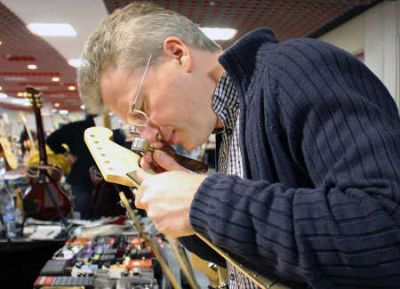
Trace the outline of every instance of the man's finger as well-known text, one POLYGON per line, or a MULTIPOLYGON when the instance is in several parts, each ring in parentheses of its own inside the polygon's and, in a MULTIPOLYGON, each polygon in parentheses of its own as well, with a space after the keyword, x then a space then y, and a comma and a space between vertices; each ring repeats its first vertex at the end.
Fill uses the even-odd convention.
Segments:
POLYGON ((143 202, 142 204, 142 193, 139 188, 138 190, 134 191, 135 201, 135 207, 139 209, 147 209, 144 206, 143 202))
POLYGON ((142 157, 140 160, 140 167, 143 169, 150 169, 151 167, 151 165, 150 165, 153 161, 152 157, 152 153, 148 152, 146 152, 142 157))
POLYGON ((146 179, 149 177, 153 176, 153 174, 142 169, 138 169, 137 171, 136 169, 135 175, 134 173, 136 180, 140 183, 141 183, 146 179))

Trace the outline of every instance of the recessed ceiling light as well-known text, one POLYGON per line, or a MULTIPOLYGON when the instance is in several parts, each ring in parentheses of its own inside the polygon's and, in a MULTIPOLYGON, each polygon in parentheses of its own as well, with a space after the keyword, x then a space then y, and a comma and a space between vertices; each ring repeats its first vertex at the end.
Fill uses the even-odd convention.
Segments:
POLYGON ((29 64, 28 63, 27 68, 31 70, 36 70, 37 69, 37 65, 33 64, 29 64))
POLYGON ((0 41, 0 47, 2 45, 2 41, 0 41))
POLYGON ((77 88, 73 85, 69 85, 71 86, 68 86, 68 90, 73 91, 77 90, 75 89, 77 88))
POLYGON ((236 35, 237 31, 236 29, 228 28, 219 28, 203 27, 199 29, 208 37, 213 40, 228 40, 232 38, 236 35))
POLYGON ((84 110, 85 109, 85 105, 81 105, 80 108, 80 109, 84 110))
POLYGON ((17 95, 19 97, 24 97, 25 96, 24 92, 18 92, 17 95))
POLYGON ((27 25, 27 27, 32 33, 42 36, 67 37, 76 37, 77 33, 73 27, 73 26, 67 23, 31 23, 27 25))
POLYGON ((54 107, 58 108, 59 106, 60 108, 60 103, 56 102, 55 104, 54 102, 54 107))
POLYGON ((60 80, 60 78, 58 77, 52 77, 51 81, 52 80, 54 82, 59 82, 60 80))
POLYGON ((2 90, 2 86, 0 86, 0 92, 2 90))

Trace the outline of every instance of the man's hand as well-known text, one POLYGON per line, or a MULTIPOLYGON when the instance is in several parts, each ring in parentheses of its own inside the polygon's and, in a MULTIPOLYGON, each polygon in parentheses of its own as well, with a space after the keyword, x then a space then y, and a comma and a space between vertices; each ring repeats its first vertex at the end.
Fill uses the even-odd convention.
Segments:
POLYGON ((135 193, 135 207, 146 210, 148 216, 153 222, 159 231, 169 236, 176 237, 192 235, 194 232, 190 224, 190 209, 195 194, 202 181, 208 176, 204 175, 195 174, 177 164, 175 160, 162 151, 155 151, 152 156, 152 161, 155 161, 160 166, 169 171, 154 175, 139 169, 136 175, 141 184, 139 188, 135 193))

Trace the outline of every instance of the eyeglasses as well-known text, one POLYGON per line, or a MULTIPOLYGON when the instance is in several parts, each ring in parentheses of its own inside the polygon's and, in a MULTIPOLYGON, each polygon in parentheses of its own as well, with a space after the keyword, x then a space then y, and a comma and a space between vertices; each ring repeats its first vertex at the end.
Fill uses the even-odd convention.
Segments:
POLYGON ((129 124, 134 126, 137 127, 145 127, 148 121, 148 115, 143 111, 142 111, 140 106, 139 105, 142 101, 139 97, 140 91, 142 86, 150 64, 152 57, 152 55, 150 55, 146 63, 145 69, 141 78, 137 89, 135 95, 130 104, 130 108, 127 115, 127 120, 129 124))

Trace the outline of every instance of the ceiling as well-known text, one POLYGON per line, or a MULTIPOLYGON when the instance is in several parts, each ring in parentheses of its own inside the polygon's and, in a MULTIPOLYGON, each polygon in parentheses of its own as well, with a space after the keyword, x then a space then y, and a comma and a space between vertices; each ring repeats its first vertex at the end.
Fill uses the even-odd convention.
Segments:
MULTIPOLYGON (((26 85, 32 85, 42 91, 44 100, 50 106, 71 111, 77 111, 81 109, 81 104, 76 88, 76 69, 68 64, 68 59, 78 58, 84 43, 87 38, 101 20, 114 10, 131 2, 127 0, 92 0, 88 1, 72 0, 37 0, 33 1, 19 0, 2 0, 0 5, 0 79, 1 93, 8 95, 7 99, 0 97, 0 107, 11 109, 25 109, 13 101, 20 98, 19 93, 23 92, 26 85), (70 38, 56 37, 41 38, 29 32, 25 25, 32 22, 62 22, 69 23, 77 30, 78 36, 70 38), (38 68, 34 70, 26 69, 28 64, 35 64, 38 68), (59 82, 52 81, 52 77, 59 77, 59 82)), ((214 1, 168 0, 153 2, 181 13, 202 27, 223 27, 236 28, 238 32, 235 38, 228 42, 219 42, 224 47, 230 45, 236 39, 247 32, 255 28, 264 26, 272 29, 280 40, 304 36, 317 37, 382 1, 372 0, 271 0, 266 1, 256 0, 241 1, 237 0, 214 1)))

